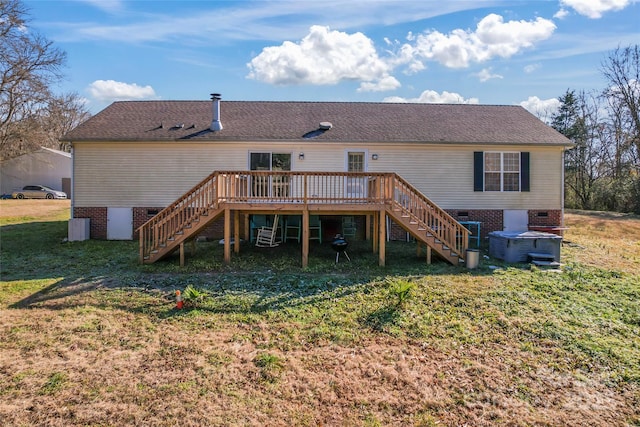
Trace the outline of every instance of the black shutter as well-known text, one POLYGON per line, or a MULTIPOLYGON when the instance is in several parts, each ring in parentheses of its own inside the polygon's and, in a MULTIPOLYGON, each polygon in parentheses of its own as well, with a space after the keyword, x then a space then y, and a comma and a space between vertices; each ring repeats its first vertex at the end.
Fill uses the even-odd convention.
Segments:
POLYGON ((482 192, 484 189, 484 171, 483 167, 484 153, 482 152, 474 152, 474 192, 482 192))
POLYGON ((521 152, 520 164, 521 184, 521 192, 530 192, 530 152, 521 152))

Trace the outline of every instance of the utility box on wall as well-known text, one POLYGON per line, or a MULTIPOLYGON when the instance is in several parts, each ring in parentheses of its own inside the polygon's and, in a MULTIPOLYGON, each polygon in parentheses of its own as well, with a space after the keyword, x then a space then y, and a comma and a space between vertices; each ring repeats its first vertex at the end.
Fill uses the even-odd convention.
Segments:
POLYGON ((70 218, 68 225, 68 241, 82 241, 90 239, 90 218, 70 218))

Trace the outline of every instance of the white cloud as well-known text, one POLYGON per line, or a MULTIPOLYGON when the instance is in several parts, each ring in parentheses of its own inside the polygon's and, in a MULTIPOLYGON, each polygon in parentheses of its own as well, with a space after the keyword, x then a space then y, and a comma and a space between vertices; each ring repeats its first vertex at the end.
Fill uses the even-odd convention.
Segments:
POLYGON ((524 72, 529 74, 532 73, 538 69, 541 68, 541 64, 537 63, 535 64, 530 64, 526 66, 523 68, 524 72))
POLYGON ((621 10, 630 4, 630 0, 560 0, 561 5, 567 7, 574 9, 578 13, 592 19, 597 19, 602 17, 603 13, 610 11, 616 11, 621 10))
POLYGON ((124 6, 123 1, 119 0, 81 0, 81 1, 108 12, 114 12, 122 10, 124 6))
POLYGON ((491 68, 486 68, 475 74, 479 79, 481 82, 485 82, 491 79, 502 79, 503 77, 502 75, 496 74, 492 74, 491 72, 491 68))
POLYGON ((405 98, 394 96, 385 98, 383 102, 404 103, 422 103, 445 104, 478 104, 479 100, 475 98, 464 99, 460 94, 444 91, 441 94, 435 91, 430 90, 426 90, 417 98, 405 98))
POLYGON ((360 92, 377 92, 394 90, 401 87, 401 83, 393 76, 386 76, 375 82, 362 82, 360 86, 357 91, 360 92))
MULTIPOLYGON (((115 24, 103 24, 89 20, 64 26, 58 33, 49 35, 54 39, 77 42, 81 40, 110 40, 130 44, 142 42, 177 42, 182 45, 191 45, 195 43, 204 43, 208 46, 218 45, 229 40, 252 40, 256 41, 298 39, 306 34, 310 26, 320 22, 333 28, 349 29, 370 28, 419 21, 452 13, 495 5, 496 0, 453 1, 441 2, 426 1, 370 0, 336 0, 314 1, 287 0, 283 1, 255 1, 251 2, 241 1, 198 2, 191 3, 212 3, 213 7, 204 7, 199 13, 189 13, 189 2, 173 2, 177 5, 168 12, 162 7, 148 9, 148 13, 139 14, 133 11, 115 24)), ((120 9, 124 12, 131 3, 123 0, 82 0, 94 6, 111 11, 120 9)))
POLYGON ((130 100, 153 99, 157 97, 153 88, 149 85, 142 87, 134 83, 132 84, 114 81, 115 80, 96 80, 87 88, 90 95, 95 99, 102 102, 107 102, 123 100, 130 100))
POLYGON ((519 103, 519 105, 523 107, 536 116, 542 120, 548 122, 553 114, 556 113, 561 103, 557 98, 553 98, 544 100, 541 99, 536 96, 530 96, 527 100, 519 103))
POLYGON ((489 14, 479 22, 475 31, 457 29, 446 35, 437 31, 432 31, 416 36, 415 52, 419 57, 437 61, 450 68, 461 68, 468 67, 471 62, 483 62, 496 57, 508 58, 524 49, 532 47, 535 43, 549 38, 557 27, 552 21, 539 17, 534 21, 509 21, 505 23, 502 16, 495 14, 489 14))
POLYGON ((319 26, 312 26, 309 33, 298 43, 286 41, 280 46, 267 47, 247 65, 250 69, 249 78, 277 85, 308 84, 327 85, 336 84, 345 80, 359 80, 367 82, 380 81, 388 77, 389 66, 378 55, 372 41, 362 33, 349 34, 344 32, 332 31, 327 27, 319 26))
POLYGON ((552 16, 554 17, 554 18, 562 20, 563 19, 569 15, 569 13, 566 9, 562 8, 552 16))

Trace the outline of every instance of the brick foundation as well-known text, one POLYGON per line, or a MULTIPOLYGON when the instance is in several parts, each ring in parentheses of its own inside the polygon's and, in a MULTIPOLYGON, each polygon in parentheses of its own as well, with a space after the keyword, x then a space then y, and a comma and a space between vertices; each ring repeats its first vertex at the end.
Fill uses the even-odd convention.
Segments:
MULTIPOLYGON (((503 210, 480 210, 450 209, 446 212, 458 221, 475 221, 480 222, 481 232, 481 239, 487 238, 490 232, 503 230, 503 210)), ((560 226, 562 223, 562 210, 528 210, 529 226, 560 226)), ((401 227, 393 222, 390 231, 390 240, 406 240, 406 233, 401 227)))
MULTIPOLYGON (((446 211, 455 219, 459 221, 477 221, 481 223, 481 239, 487 238, 489 232, 503 230, 503 210, 476 210, 450 209, 446 211)), ((107 207, 80 208, 76 207, 73 214, 74 218, 90 218, 90 231, 92 239, 107 239, 107 207)), ((560 226, 562 222, 562 210, 528 210, 529 226, 560 226)), ((139 238, 135 230, 164 208, 158 207, 135 207, 133 211, 133 223, 134 239, 139 238)), ((200 235, 211 239, 222 239, 224 234, 224 218, 221 217, 204 230, 200 235)), ((406 231, 392 221, 389 233, 390 240, 406 240, 406 231)), ((364 217, 358 217, 358 231, 364 230, 364 217)), ((241 224, 240 231, 243 235, 244 216, 240 215, 241 224)), ((364 231, 357 236, 364 238, 364 231)), ((327 226, 327 232, 332 231, 327 226)), ((233 217, 231 221, 233 228, 233 217)))
POLYGON ((534 227, 541 227, 537 230, 553 233, 562 236, 563 234, 563 229, 559 227, 563 224, 562 211, 560 210, 530 210, 528 214, 529 225, 530 229, 537 229, 534 227))
POLYGON ((452 217, 458 221, 473 221, 480 222, 481 239, 488 237, 488 233, 494 231, 503 230, 503 210, 471 210, 461 209, 451 210, 446 210, 452 217))
POLYGON ((562 217, 562 210, 529 210, 529 226, 559 226, 563 224, 562 217))
POLYGON ((73 218, 90 218, 90 239, 107 239, 107 207, 75 207, 73 210, 73 218))
MULTIPOLYGON (((73 212, 73 218, 90 218, 90 239, 107 240, 107 207, 74 207, 73 212)), ((137 229, 163 209, 163 207, 135 207, 133 210, 133 240, 138 239, 137 229)), ((224 234, 224 218, 222 217, 202 231, 199 235, 212 239, 221 239, 224 234)), ((233 217, 231 223, 233 228, 233 217)), ((243 221, 242 215, 240 220, 243 221)), ((243 232, 241 227, 241 233, 243 232)))

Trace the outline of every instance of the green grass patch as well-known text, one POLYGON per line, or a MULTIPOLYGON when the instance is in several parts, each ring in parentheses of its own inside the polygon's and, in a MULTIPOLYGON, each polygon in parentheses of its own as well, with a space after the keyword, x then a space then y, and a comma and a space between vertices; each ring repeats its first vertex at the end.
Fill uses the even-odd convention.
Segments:
MULTIPOLYGON (((222 262, 222 247, 216 242, 199 243, 196 255, 187 257, 187 267, 179 268, 177 256, 152 265, 140 265, 137 261, 137 242, 65 242, 66 222, 52 221, 2 226, 0 309, 20 320, 0 329, 9 338, 0 347, 27 356, 40 352, 53 360, 78 354, 112 350, 120 357, 142 360, 146 369, 165 366, 196 370, 197 380, 166 381, 153 392, 168 399, 178 396, 219 395, 252 400, 257 388, 285 392, 283 377, 292 382, 303 364, 291 355, 328 347, 359 349, 373 342, 429 350, 453 360, 463 354, 458 363, 466 373, 476 370, 481 380, 489 366, 480 366, 469 354, 482 355, 484 362, 500 359, 501 369, 514 369, 509 395, 524 405, 536 405, 542 393, 529 378, 541 371, 599 384, 632 394, 640 385, 640 274, 616 271, 568 260, 561 273, 546 272, 523 264, 509 265, 484 258, 478 269, 469 270, 439 262, 429 265, 417 257, 414 243, 388 242, 388 266, 380 268, 368 242, 353 242, 349 251, 352 261, 335 262, 335 254, 328 244, 312 245, 308 269, 300 268, 300 246, 291 244, 268 250, 245 245, 228 266, 222 262), (196 339, 202 331, 219 334, 221 341, 200 342, 196 339), (188 310, 175 309, 175 290, 181 290, 188 310), (215 387, 234 371, 238 381, 215 387), (172 343, 172 336, 186 337, 189 345, 172 343), (39 314, 45 318, 30 324, 29 314, 39 314), (216 381, 207 384, 207 375, 215 375, 216 381), (143 353, 152 344, 155 350, 143 353)), ((415 416, 427 425, 437 425, 442 414, 477 402, 479 391, 451 389, 442 404, 422 407, 415 416)), ((35 394, 54 396, 69 386, 68 376, 55 371, 43 382, 38 382, 35 394)), ((402 410, 362 407, 363 424, 385 424, 387 413, 402 410)), ((29 376, 0 380, 0 395, 12 395, 34 379, 29 376)), ((448 376, 440 371, 431 378, 432 386, 448 376)), ((151 386, 140 380, 142 397, 151 386)))
POLYGON ((65 385, 68 379, 66 374, 59 372, 55 372, 50 374, 47 380, 40 390, 40 394, 45 395, 49 395, 54 394, 62 389, 65 385))

